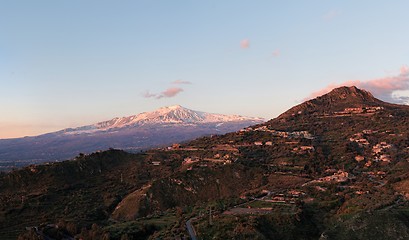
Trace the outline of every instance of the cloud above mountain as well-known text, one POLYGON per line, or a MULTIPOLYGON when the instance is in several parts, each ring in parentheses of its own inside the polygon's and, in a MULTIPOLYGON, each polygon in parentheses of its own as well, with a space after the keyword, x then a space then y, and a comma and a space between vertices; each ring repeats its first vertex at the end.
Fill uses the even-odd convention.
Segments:
POLYGON ((169 88, 167 89, 159 94, 159 95, 156 96, 157 99, 164 98, 164 97, 169 98, 174 97, 180 93, 180 92, 185 91, 181 88, 169 88))
POLYGON ((394 93, 397 91, 402 91, 409 90, 409 67, 405 65, 400 68, 400 72, 396 75, 379 78, 365 81, 357 80, 352 80, 339 84, 331 84, 324 88, 318 91, 312 93, 307 99, 316 98, 314 97, 320 96, 329 92, 333 89, 342 86, 355 86, 366 90, 371 92, 376 97, 388 102, 392 102, 402 104, 408 103, 409 97, 407 96, 398 96, 394 93))
MULTIPOLYGON (((176 96, 180 93, 184 91, 184 89, 180 87, 170 87, 159 93, 151 93, 149 90, 142 94, 143 97, 146 98, 162 99, 163 98, 171 98, 176 96)), ((182 80, 176 80, 170 83, 173 85, 187 85, 192 84, 191 82, 182 80)))
POLYGON ((184 91, 182 88, 172 87, 165 90, 160 93, 151 93, 148 91, 146 91, 143 95, 143 97, 148 98, 153 98, 157 99, 166 98, 170 98, 174 97, 180 93, 180 92, 184 91))

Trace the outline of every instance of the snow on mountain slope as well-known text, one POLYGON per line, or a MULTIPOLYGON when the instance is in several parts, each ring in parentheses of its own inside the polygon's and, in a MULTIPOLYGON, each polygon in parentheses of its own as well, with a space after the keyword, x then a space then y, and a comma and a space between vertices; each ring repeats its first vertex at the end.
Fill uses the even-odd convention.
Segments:
POLYGON ((163 107, 151 112, 146 112, 131 116, 118 118, 113 119, 95 124, 76 128, 65 129, 60 132, 68 134, 90 133, 135 126, 161 124, 180 124, 184 125, 189 124, 199 124, 214 123, 219 124, 229 122, 239 122, 248 121, 246 122, 254 121, 255 124, 264 121, 264 119, 260 118, 245 117, 237 115, 232 115, 214 114, 191 110, 178 105, 163 107))

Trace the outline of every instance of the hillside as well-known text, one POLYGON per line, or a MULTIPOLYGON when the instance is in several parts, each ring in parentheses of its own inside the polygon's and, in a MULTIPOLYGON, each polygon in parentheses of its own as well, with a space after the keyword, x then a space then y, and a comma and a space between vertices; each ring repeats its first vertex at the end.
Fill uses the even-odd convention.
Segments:
POLYGON ((292 108, 275 119, 231 133, 199 138, 173 147, 149 150, 142 153, 132 154, 117 150, 81 155, 71 161, 38 166, 32 166, 0 176, 0 239, 11 239, 19 234, 31 239, 42 234, 49 236, 75 236, 90 239, 169 239, 189 237, 186 223, 191 223, 200 239, 409 239, 409 203, 409 107, 382 102, 367 92, 354 87, 340 87, 325 95, 308 101, 292 108), (40 226, 36 229, 25 231, 27 226, 40 226))

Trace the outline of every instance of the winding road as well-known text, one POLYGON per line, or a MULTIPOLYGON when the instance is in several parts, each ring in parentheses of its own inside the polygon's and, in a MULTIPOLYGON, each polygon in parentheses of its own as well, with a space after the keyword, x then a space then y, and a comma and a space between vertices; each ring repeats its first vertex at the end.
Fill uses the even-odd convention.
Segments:
POLYGON ((195 220, 196 220, 196 218, 192 218, 190 219, 186 222, 186 226, 190 236, 192 240, 198 240, 196 232, 192 224, 192 221, 195 220))

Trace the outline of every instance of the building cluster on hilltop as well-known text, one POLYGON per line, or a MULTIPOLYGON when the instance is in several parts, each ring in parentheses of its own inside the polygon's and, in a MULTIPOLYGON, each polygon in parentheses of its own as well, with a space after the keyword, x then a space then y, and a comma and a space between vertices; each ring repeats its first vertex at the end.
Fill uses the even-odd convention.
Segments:
POLYGON ((274 130, 275 129, 270 129, 266 126, 263 126, 255 128, 250 127, 240 130, 240 132, 248 132, 257 131, 273 133, 271 134, 274 136, 286 138, 301 138, 310 139, 310 140, 314 139, 313 135, 311 134, 307 131, 295 131, 291 132, 274 130))
POLYGON ((374 113, 383 109, 383 107, 378 106, 375 106, 371 107, 354 107, 346 108, 342 111, 338 112, 334 112, 335 115, 342 115, 357 114, 370 113, 374 113))

